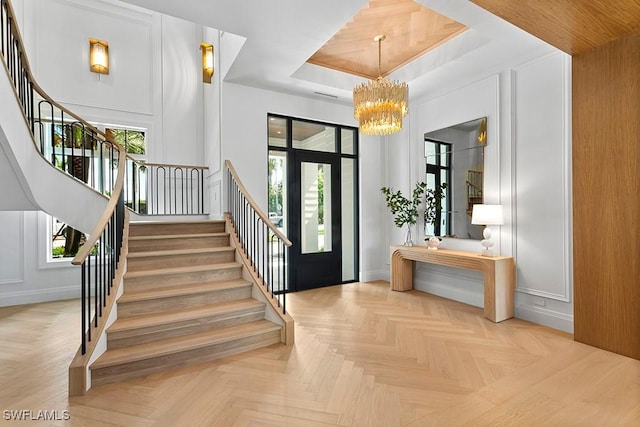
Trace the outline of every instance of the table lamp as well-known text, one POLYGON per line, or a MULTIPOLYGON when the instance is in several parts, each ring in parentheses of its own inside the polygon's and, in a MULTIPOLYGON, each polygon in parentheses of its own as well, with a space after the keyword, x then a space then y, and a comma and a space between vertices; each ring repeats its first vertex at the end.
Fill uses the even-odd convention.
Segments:
POLYGON ((482 250, 481 255, 486 256, 493 256, 493 252, 492 248, 493 244, 491 240, 491 232, 490 225, 503 225, 504 222, 503 217, 503 209, 502 205, 497 205, 477 204, 473 206, 471 223, 475 225, 484 225, 483 235, 484 239, 480 242, 484 249, 482 250))

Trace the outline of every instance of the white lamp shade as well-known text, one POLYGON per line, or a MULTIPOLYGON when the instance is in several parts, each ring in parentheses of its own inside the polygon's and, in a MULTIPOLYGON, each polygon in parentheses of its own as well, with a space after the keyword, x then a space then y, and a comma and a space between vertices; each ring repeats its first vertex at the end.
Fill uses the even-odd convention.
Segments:
POLYGON ((479 225, 503 225, 504 222, 503 217, 503 209, 502 205, 495 205, 477 204, 473 205, 472 218, 472 224, 479 225))

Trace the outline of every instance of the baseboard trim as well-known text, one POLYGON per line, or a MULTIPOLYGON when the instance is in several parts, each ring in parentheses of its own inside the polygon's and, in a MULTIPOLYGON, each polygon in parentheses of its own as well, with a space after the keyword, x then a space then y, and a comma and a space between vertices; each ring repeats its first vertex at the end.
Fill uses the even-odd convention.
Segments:
POLYGON ((519 305, 515 305, 515 317, 555 329, 570 333, 573 333, 574 329, 574 324, 573 315, 558 312, 544 308, 519 305))
POLYGON ((80 296, 80 284, 76 284, 76 285, 54 288, 8 292, 0 293, 0 307, 38 303, 79 298, 80 296))
POLYGON ((375 270, 371 271, 361 271, 359 275, 359 282, 368 282, 380 280, 390 281, 390 274, 388 270, 375 270))

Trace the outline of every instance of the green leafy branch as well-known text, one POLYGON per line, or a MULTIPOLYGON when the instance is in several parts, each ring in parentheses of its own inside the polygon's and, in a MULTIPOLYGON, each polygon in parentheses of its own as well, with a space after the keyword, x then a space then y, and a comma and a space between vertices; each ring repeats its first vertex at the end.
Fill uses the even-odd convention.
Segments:
POLYGON ((424 193, 427 185, 425 182, 418 182, 412 193, 411 199, 406 198, 400 191, 393 192, 393 189, 388 187, 382 187, 381 192, 385 195, 387 207, 388 207, 393 215, 395 215, 394 222, 397 227, 402 227, 406 224, 412 225, 415 224, 418 216, 418 207, 421 202, 421 197, 424 193))

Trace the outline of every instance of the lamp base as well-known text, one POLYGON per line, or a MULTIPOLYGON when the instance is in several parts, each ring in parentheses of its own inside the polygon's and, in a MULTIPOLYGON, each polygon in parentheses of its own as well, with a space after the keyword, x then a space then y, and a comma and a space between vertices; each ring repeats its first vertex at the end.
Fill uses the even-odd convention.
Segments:
POLYGON ((490 257, 494 257, 493 250, 491 247, 487 248, 485 247, 480 253, 481 256, 490 257))
POLYGON ((491 240, 491 231, 489 227, 485 227, 483 231, 483 234, 484 240, 481 241, 481 245, 483 246, 483 250, 481 251, 480 255, 490 257, 494 256, 493 255, 493 248, 492 250, 493 243, 491 240))

